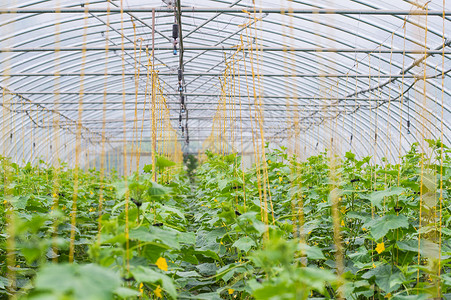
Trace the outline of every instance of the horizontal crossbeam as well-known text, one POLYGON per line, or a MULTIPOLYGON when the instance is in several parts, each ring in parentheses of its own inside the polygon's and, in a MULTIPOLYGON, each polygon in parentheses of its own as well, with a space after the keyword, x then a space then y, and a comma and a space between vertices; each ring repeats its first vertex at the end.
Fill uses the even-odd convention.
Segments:
MULTIPOLYGON (((364 10, 352 9, 308 9, 286 8, 277 8, 249 7, 245 8, 227 7, 181 7, 180 10, 183 13, 243 13, 247 14, 252 12, 261 13, 299 14, 327 14, 350 15, 394 15, 401 16, 410 15, 447 16, 451 15, 451 11, 447 10, 443 11, 437 10, 398 10, 368 9, 364 10)), ((160 13, 166 13, 173 14, 173 9, 165 7, 152 7, 116 8, 89 8, 87 4, 85 8, 0 8, 0 14, 20 14, 29 13, 33 14, 50 13, 138 13, 152 13, 152 11, 160 13)))
MULTIPOLYGON (((435 50, 396 49, 377 49, 373 48, 369 49, 347 48, 314 48, 292 47, 245 47, 244 50, 248 51, 279 52, 302 52, 325 53, 352 53, 393 54, 412 54, 447 55, 451 54, 451 51, 435 50)), ((78 47, 22 47, 0 48, 0 52, 4 53, 7 52, 54 52, 59 51, 61 52, 74 51, 139 51, 133 46, 112 46, 107 49, 104 47, 97 47, 89 46, 83 47, 78 47)), ((237 51, 238 47, 202 46, 183 47, 183 51, 237 51)), ((158 46, 153 50, 158 51, 173 51, 173 47, 169 46, 158 46)), ((144 46, 141 50, 145 51, 144 46)))
MULTIPOLYGON (((304 77, 313 78, 320 77, 343 78, 370 78, 368 77, 377 78, 416 78, 420 79, 424 77, 424 75, 415 75, 407 74, 403 75, 395 74, 347 74, 345 73, 341 74, 317 73, 319 74, 311 73, 276 73, 272 74, 270 73, 260 74, 256 73, 256 76, 269 77, 304 77)), ((5 77, 9 76, 12 77, 48 77, 52 76, 57 77, 69 77, 92 76, 134 76, 138 74, 141 76, 146 76, 147 72, 133 73, 128 72, 126 73, 54 73, 12 73, 2 75, 5 77)), ((222 73, 214 73, 205 72, 201 73, 183 73, 184 76, 203 76, 218 77, 225 75, 222 73)), ((177 73, 158 72, 158 76, 177 76, 177 73)), ((249 78, 253 74, 239 74, 240 77, 248 76, 249 78)))

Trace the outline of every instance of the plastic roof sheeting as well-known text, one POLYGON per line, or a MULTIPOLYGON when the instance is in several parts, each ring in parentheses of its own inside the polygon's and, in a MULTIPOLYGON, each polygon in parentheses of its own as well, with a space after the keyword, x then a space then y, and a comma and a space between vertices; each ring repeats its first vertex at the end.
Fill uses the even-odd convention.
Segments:
MULTIPOLYGON (((296 133, 306 154, 312 154, 335 143, 340 151, 351 150, 360 154, 394 159, 413 142, 443 136, 445 143, 451 145, 450 11, 451 3, 439 0, 427 1, 356 1, 346 0, 324 1, 258 1, 255 10, 251 1, 182 1, 181 5, 185 10, 181 17, 184 52, 183 57, 191 144, 184 146, 186 151, 196 151, 210 134, 221 92, 218 76, 225 71, 225 57, 230 58, 252 29, 253 45, 258 48, 289 49, 284 51, 259 51, 257 61, 260 80, 255 82, 263 102, 265 139, 284 146, 294 140, 287 135, 293 113, 286 111, 297 105, 301 119, 301 131, 296 133), (353 14, 277 13, 260 13, 258 8, 313 9, 350 10, 353 14), (380 10, 416 12, 427 10, 433 12, 447 11, 447 16, 433 15, 389 15, 355 13, 359 11, 380 10), (218 8, 219 12, 196 12, 194 8, 218 8), (238 8, 233 12, 220 13, 221 8, 238 8), (319 52, 311 49, 337 49, 337 52, 319 52), (241 25, 256 22, 249 30, 241 25), (425 55, 424 50, 437 52, 425 55)), ((105 82, 108 86, 106 136, 108 146, 114 148, 119 140, 134 140, 133 122, 127 122, 124 137, 122 119, 133 120, 135 104, 145 102, 145 81, 142 76, 137 88, 135 73, 138 67, 141 74, 147 74, 145 56, 136 64, 135 40, 139 40, 143 47, 152 45, 152 14, 148 12, 133 12, 119 13, 92 12, 86 13, 20 13, 0 14, 1 49, 80 48, 86 43, 87 51, 36 51, 0 52, 1 79, 0 86, 15 94, 7 99, 13 109, 2 119, 3 151, 17 161, 34 159, 46 152, 45 159, 52 160, 56 147, 62 160, 70 160, 75 148, 75 128, 79 115, 78 107, 82 70, 87 74, 83 77, 82 148, 97 154, 100 150, 103 91, 105 82), (105 48, 106 44, 110 47, 124 47, 129 50, 101 51, 88 49, 105 48), (125 90, 127 111, 122 110, 122 94, 125 90), (58 107, 54 107, 55 90, 59 90, 58 107), (50 126, 56 117, 60 123, 59 129, 50 126), (73 76, 54 77, 55 72, 73 76), (109 75, 103 76, 106 67, 109 75)), ((180 107, 179 103, 177 71, 180 57, 173 55, 171 37, 174 15, 162 1, 123 0, 125 9, 158 8, 155 20, 155 62, 167 101, 173 126, 177 130, 180 107)), ((83 1, 36 1, 2 1, 0 9, 10 8, 35 9, 76 8, 84 9, 83 1)), ((252 123, 244 119, 236 128, 242 128, 246 151, 252 151, 252 123)), ((88 9, 118 8, 121 1, 90 1, 88 9)), ((252 102, 243 79, 235 95, 242 95, 242 102, 252 102)), ((152 139, 148 129, 143 133, 143 139, 152 139)), ((149 120, 138 120, 148 128, 149 120)), ((239 139, 230 142, 238 149, 239 139)))

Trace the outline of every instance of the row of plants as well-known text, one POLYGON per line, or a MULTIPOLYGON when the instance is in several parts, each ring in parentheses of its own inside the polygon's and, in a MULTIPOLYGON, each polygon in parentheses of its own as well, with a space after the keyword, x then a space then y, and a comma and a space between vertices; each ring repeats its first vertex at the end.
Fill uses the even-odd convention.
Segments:
POLYGON ((337 299, 408 299, 451 298, 451 204, 450 200, 451 178, 450 150, 438 141, 428 140, 427 154, 419 151, 416 143, 395 165, 384 161, 378 164, 369 157, 358 158, 349 151, 342 159, 325 152, 302 161, 288 155, 286 149, 266 150, 266 159, 250 168, 244 168, 240 156, 206 153, 206 158, 198 168, 194 157, 186 157, 188 172, 163 157, 158 157, 155 168, 146 165, 144 172, 121 178, 114 173, 104 177, 96 170, 83 171, 40 164, 20 166, 2 158, 2 199, 0 249, 0 298, 15 297, 21 299, 337 299), (75 233, 74 263, 70 263, 71 228, 75 233), (76 206, 76 228, 71 227, 71 209, 76 206), (15 257, 15 265, 7 265, 7 254, 15 257), (11 239, 14 233, 14 251, 6 251, 11 239), (74 197, 74 181, 77 182, 77 197, 74 197), (158 172, 157 181, 151 174, 154 169, 158 172))

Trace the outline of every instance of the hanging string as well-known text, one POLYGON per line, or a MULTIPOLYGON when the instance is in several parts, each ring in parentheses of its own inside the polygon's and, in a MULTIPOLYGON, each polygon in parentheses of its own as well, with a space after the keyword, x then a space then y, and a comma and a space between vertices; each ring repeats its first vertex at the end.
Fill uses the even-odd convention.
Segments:
MULTIPOLYGON (((423 146, 420 156, 421 157, 420 162, 421 171, 420 176, 420 188, 419 211, 418 238, 418 250, 417 261, 419 267, 421 263, 421 238, 422 218, 424 198, 424 191, 423 187, 425 167, 424 163, 425 157, 425 151, 426 147, 423 146)), ((425 4, 426 8, 425 22, 424 39, 424 49, 423 72, 423 108, 422 113, 423 119, 425 113, 427 102, 426 86, 427 84, 426 80, 427 74, 426 75, 427 67, 427 53, 428 49, 427 45, 428 19, 428 10, 427 6, 429 2, 425 4)), ((425 141, 426 119, 422 124, 422 137, 421 142, 424 146, 425 141)), ((419 284, 420 278, 420 268, 418 268, 417 273, 417 285, 419 284)))
POLYGON ((80 169, 79 169, 81 150, 81 134, 82 126, 83 108, 84 86, 84 78, 86 59, 87 34, 89 14, 88 3, 86 3, 85 6, 84 20, 83 35, 83 47, 81 61, 80 88, 78 106, 78 115, 76 136, 75 155, 74 178, 74 185, 72 201, 72 208, 70 213, 71 223, 70 237, 69 254, 69 261, 71 264, 74 260, 75 248, 75 236, 77 205, 78 196, 79 180, 79 175, 80 169))
POLYGON ((405 73, 406 41, 406 26, 407 18, 408 17, 404 18, 404 23, 403 27, 404 31, 403 38, 403 50, 402 59, 403 57, 402 66, 401 91, 400 104, 399 111, 400 109, 399 131, 399 137, 398 158, 398 168, 397 185, 400 186, 401 176, 401 169, 402 155, 401 151, 402 147, 402 127, 403 113, 404 91, 404 81, 405 73))
POLYGON ((441 91, 441 108, 440 131, 440 173, 439 186, 440 190, 439 195, 439 234, 438 257, 438 268, 437 285, 438 289, 437 293, 437 297, 442 297, 441 286, 441 262, 442 254, 441 256, 442 246, 442 226, 443 204, 443 184, 444 180, 443 176, 444 152, 444 109, 445 69, 445 46, 446 42, 445 31, 445 0, 443 0, 443 5, 442 26, 443 30, 442 35, 443 44, 442 49, 442 61, 441 66, 442 70, 441 91))
MULTIPOLYGON (((105 172, 106 144, 106 114, 108 91, 108 72, 109 50, 109 39, 110 17, 110 0, 107 0, 107 8, 106 19, 107 17, 105 32, 105 52, 104 75, 103 97, 102 110, 102 123, 101 146, 100 169, 100 185, 99 192, 98 215, 98 226, 97 243, 100 244, 101 240, 101 223, 103 212, 103 206, 105 183, 105 172)), ((110 165, 107 169, 111 170, 110 165)))
POLYGON ((137 166, 137 171, 139 168, 136 164, 139 160, 138 155, 137 143, 138 117, 138 104, 139 82, 140 74, 141 56, 142 52, 141 50, 143 38, 138 39, 140 40, 139 50, 137 46, 138 40, 136 36, 136 25, 132 18, 131 17, 131 21, 133 29, 133 50, 134 48, 133 59, 134 63, 133 66, 134 70, 134 74, 135 96, 133 125, 132 134, 131 147, 131 151, 129 161, 130 175, 132 172, 133 166, 137 166), (134 157, 135 158, 135 165, 133 162, 134 157))
POLYGON ((130 254, 129 223, 129 214, 130 192, 128 188, 128 177, 127 154, 127 136, 126 101, 125 74, 125 49, 124 21, 123 0, 121 0, 120 3, 121 42, 121 56, 122 78, 122 108, 123 120, 122 124, 123 128, 123 147, 122 154, 123 166, 123 170, 125 190, 125 212, 125 230, 126 250, 125 265, 128 275, 130 271, 130 254))
MULTIPOLYGON (((53 161, 54 167, 52 190, 51 195, 53 199, 51 210, 51 214, 54 214, 54 209, 59 207, 59 202, 60 178, 59 171, 60 173, 59 156, 59 129, 60 115, 56 113, 53 116, 53 122, 52 126, 56 132, 54 137, 55 157, 53 161)), ((57 112, 59 108, 60 98, 59 87, 60 89, 60 53, 59 49, 60 43, 60 28, 61 24, 60 19, 60 1, 57 1, 56 6, 57 8, 55 16, 56 20, 55 25, 55 46, 56 48, 54 62, 55 60, 54 95, 54 108, 57 112)), ((57 246, 58 232, 58 218, 53 218, 52 230, 52 248, 53 254, 52 259, 53 263, 58 261, 58 250, 57 246)))

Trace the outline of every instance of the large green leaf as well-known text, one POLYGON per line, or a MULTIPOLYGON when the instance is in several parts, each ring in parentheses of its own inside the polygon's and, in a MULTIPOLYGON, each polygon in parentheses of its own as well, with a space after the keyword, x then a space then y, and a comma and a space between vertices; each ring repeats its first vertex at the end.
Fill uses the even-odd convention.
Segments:
POLYGON ((152 181, 151 184, 151 186, 149 187, 147 192, 149 196, 154 197, 160 197, 168 193, 171 189, 169 188, 152 181))
POLYGON ((421 175, 421 180, 423 184, 429 192, 435 192, 437 188, 437 176, 434 174, 429 173, 425 173, 421 175))
MULTIPOLYGON (((419 250, 420 254, 426 257, 438 259, 439 257, 439 249, 440 249, 439 245, 430 241, 425 239, 421 239, 420 242, 420 249, 419 249, 418 240, 400 241, 396 243, 399 248, 399 249, 407 251, 416 252, 417 254, 418 250, 419 250)), ((449 257, 442 252, 441 259, 445 259, 449 257)), ((442 246, 442 250, 449 250, 449 248, 445 246, 442 246)))
POLYGON ((422 198, 423 202, 427 207, 432 208, 436 205, 439 199, 439 194, 434 192, 428 192, 424 194, 423 193, 422 198))
POLYGON ((401 187, 391 187, 391 188, 381 191, 372 192, 372 193, 366 196, 361 197, 370 200, 373 205, 377 207, 382 208, 382 205, 384 197, 387 197, 397 195, 401 195, 401 193, 405 192, 405 189, 401 187))
POLYGON ((326 259, 323 253, 320 248, 316 246, 311 246, 306 244, 300 245, 307 256, 307 258, 314 260, 325 259, 326 259))
POLYGON ((40 270, 36 279, 36 289, 42 293, 55 295, 60 299, 69 299, 106 300, 113 299, 113 293, 119 288, 121 281, 119 275, 112 271, 93 264, 88 265, 66 264, 52 264, 44 267, 40 270))
POLYGON ((387 264, 384 264, 368 271, 362 275, 362 278, 369 279, 374 277, 377 285, 384 291, 388 293, 392 292, 398 289, 402 283, 406 280, 403 274, 396 266, 392 266, 387 264))
POLYGON ((251 248, 256 246, 255 242, 249 237, 243 237, 234 242, 234 243, 232 246, 237 248, 238 249, 247 253, 251 248))
POLYGON ((15 196, 11 198, 11 202, 15 209, 25 209, 27 205, 28 201, 30 197, 29 195, 22 195, 18 196, 15 196))
POLYGON ((176 165, 176 163, 162 156, 158 156, 156 162, 156 166, 160 167, 158 168, 163 168, 170 167, 176 165))
POLYGON ((387 234, 389 230, 400 228, 409 228, 409 223, 407 218, 403 215, 398 215, 400 216, 390 214, 382 217, 374 219, 363 225, 363 227, 371 229, 371 235, 377 240, 383 237, 387 234))
POLYGON ((130 239, 135 239, 144 242, 157 242, 167 246, 168 248, 179 249, 181 247, 178 239, 177 232, 167 229, 161 229, 157 227, 153 227, 147 228, 141 227, 139 228, 130 230, 129 237, 130 235, 130 239))

